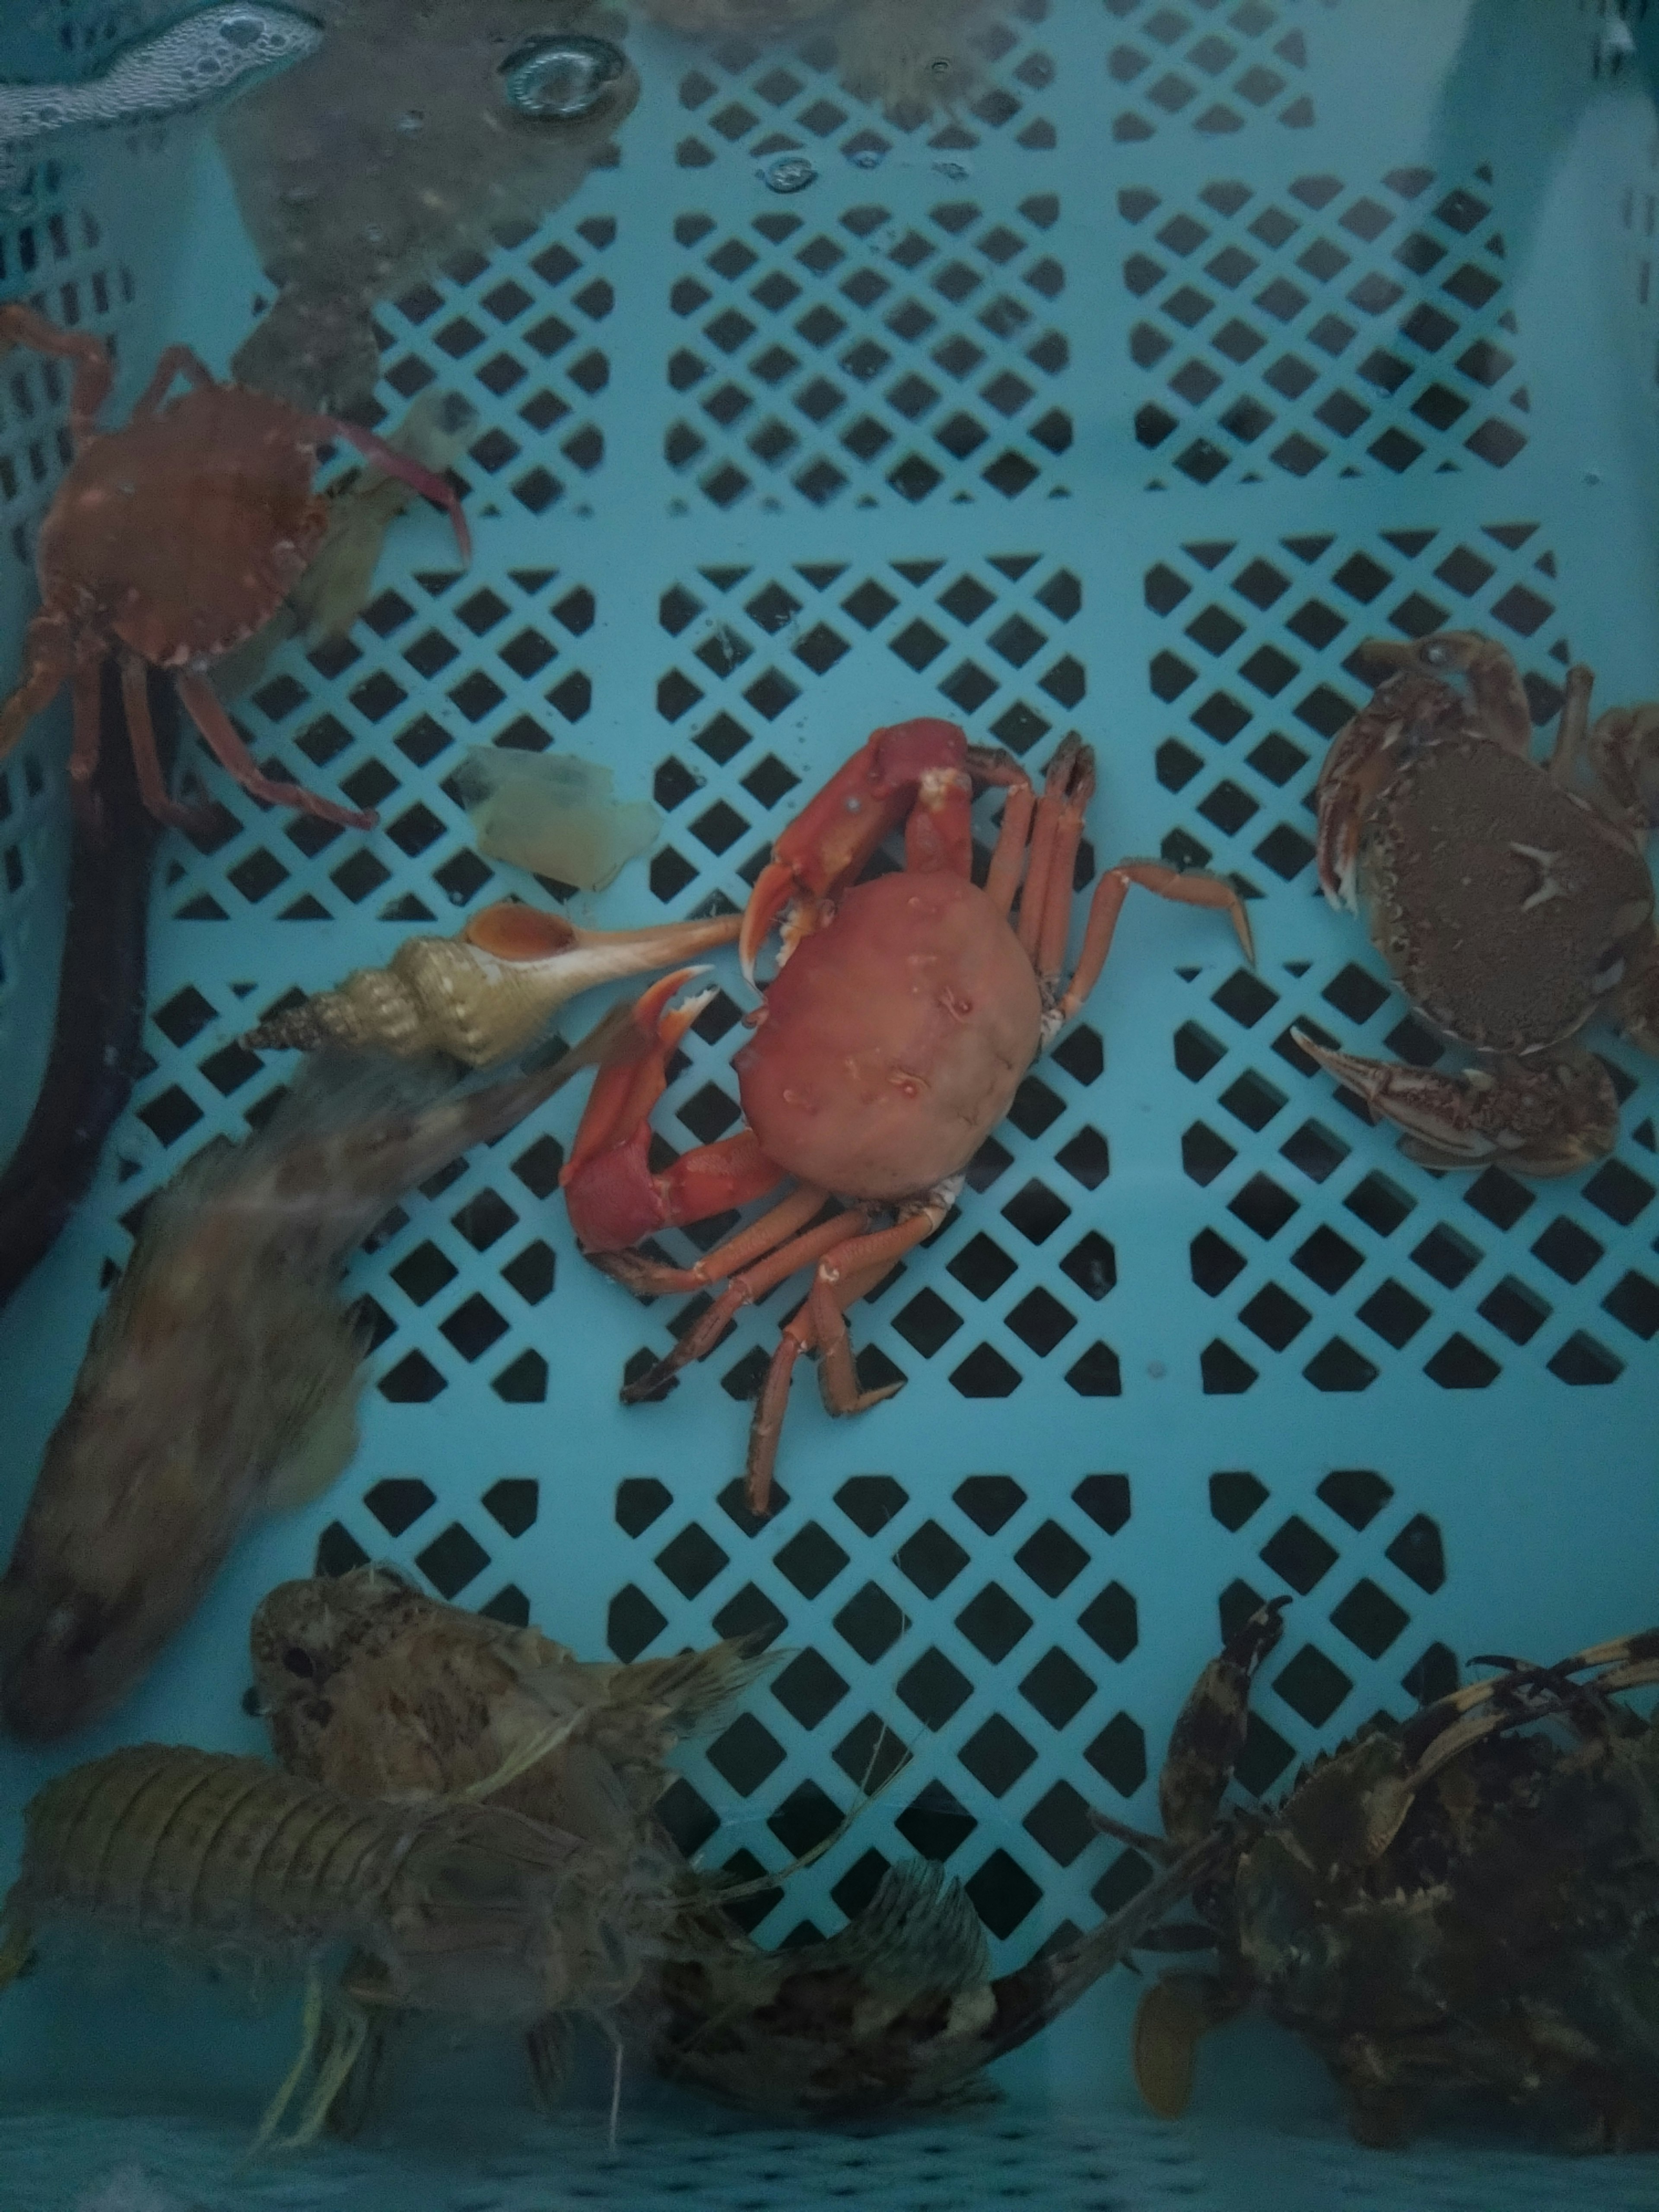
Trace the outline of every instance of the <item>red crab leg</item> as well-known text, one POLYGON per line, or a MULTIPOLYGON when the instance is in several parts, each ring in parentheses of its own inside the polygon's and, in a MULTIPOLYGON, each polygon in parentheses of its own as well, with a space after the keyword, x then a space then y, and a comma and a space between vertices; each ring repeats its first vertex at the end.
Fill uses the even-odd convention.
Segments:
POLYGON ((202 674, 188 668, 175 672, 175 684, 181 700, 217 760, 248 793, 270 805, 292 807, 341 827, 368 830, 374 829, 379 818, 376 811, 351 810, 313 793, 299 785, 267 778, 257 766, 216 693, 202 674))
MULTIPOLYGON (((146 664, 135 653, 123 653, 119 662, 125 710, 141 798, 147 811, 158 821, 188 832, 201 831, 212 822, 211 808, 191 806, 173 799, 167 792, 161 765, 149 700, 146 664)), ((95 738, 91 759, 83 771, 81 767, 78 698, 76 757, 71 761, 70 775, 91 775, 98 750, 95 738)))
POLYGON ((470 564, 472 551, 470 528, 455 489, 447 478, 394 447, 372 432, 343 420, 325 416, 319 420, 329 434, 343 438, 375 463, 385 474, 400 480, 447 514, 463 562, 470 564))
POLYGON ((929 770, 963 769, 969 757, 966 739, 957 725, 925 717, 877 731, 814 797, 775 842, 773 860, 758 878, 746 907, 738 946, 744 973, 752 985, 756 957, 770 928, 792 902, 798 909, 826 898, 855 879, 886 837, 909 813, 924 776, 929 770))
POLYGON ((1247 959, 1255 962, 1253 934, 1248 911, 1236 890, 1223 879, 1201 871, 1182 871, 1162 862, 1129 860, 1103 872, 1095 890, 1078 967, 1056 1009, 1061 1022, 1070 1019, 1087 998, 1097 981, 1110 947, 1116 922, 1129 887, 1138 884, 1169 901, 1227 912, 1247 959))
MULTIPOLYGON (((743 1307, 757 1303, 789 1276, 842 1243, 869 1218, 864 1209, 854 1208, 789 1241, 732 1279, 727 1287, 677 1343, 675 1348, 648 1373, 624 1388, 621 1395, 624 1403, 651 1396, 682 1367, 708 1356, 743 1307)), ((826 1194, 820 1191, 814 1194, 821 1205, 826 1194)))
POLYGON ((70 405, 70 429, 77 449, 96 434, 96 419, 113 383, 113 364, 106 345, 88 333, 62 330, 37 311, 15 301, 0 307, 0 350, 21 344, 44 354, 73 362, 74 370, 70 405))
POLYGON ((70 678, 74 665, 70 629, 66 617, 44 611, 32 619, 26 632, 23 648, 23 673, 15 690, 0 707, 0 759, 14 748, 36 714, 42 711, 70 678))

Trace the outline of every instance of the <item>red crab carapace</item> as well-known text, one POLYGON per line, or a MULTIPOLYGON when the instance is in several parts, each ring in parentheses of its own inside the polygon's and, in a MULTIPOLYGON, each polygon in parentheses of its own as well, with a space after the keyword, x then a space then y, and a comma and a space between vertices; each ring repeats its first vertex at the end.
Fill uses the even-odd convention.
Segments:
POLYGON ((464 559, 470 555, 470 535, 452 485, 359 426, 302 412, 277 398, 217 380, 188 347, 167 347, 125 428, 100 432, 95 420, 112 386, 113 366, 106 347, 92 334, 60 329, 27 305, 0 305, 0 353, 21 344, 73 364, 68 426, 76 454, 40 528, 36 559, 42 603, 26 635, 21 679, 0 708, 0 759, 67 681, 75 708, 70 787, 86 805, 100 742, 100 667, 107 655, 117 656, 143 805, 169 826, 197 827, 204 816, 168 795, 158 759, 144 682, 146 664, 172 672, 179 698, 216 759, 252 796, 351 828, 373 828, 376 818, 261 773, 203 671, 253 635, 273 616, 322 544, 329 505, 312 489, 319 447, 343 438, 449 514, 464 559), (191 387, 169 404, 167 394, 181 374, 191 387))
POLYGON ((1150 860, 1127 860, 1103 872, 1095 888, 1075 973, 1061 988, 1076 858, 1095 778, 1092 750, 1069 737, 1050 761, 1042 796, 1011 755, 970 745, 955 724, 921 719, 876 732, 781 835, 747 905, 738 946, 747 976, 773 923, 781 921, 781 965, 735 1062, 746 1126, 732 1136, 687 1152, 660 1176, 648 1167, 649 1113, 665 1086, 666 1062, 707 998, 671 1010, 668 1001, 694 969, 665 978, 638 1000, 632 1032, 599 1071, 562 1178, 577 1240, 597 1265, 642 1295, 726 1286, 665 1359, 623 1389, 630 1401, 655 1394, 681 1366, 711 1352, 738 1311, 801 1268, 814 1269, 807 1299, 783 1329, 753 1415, 747 1464, 750 1505, 764 1511, 793 1369, 802 1351, 817 1350, 822 1398, 832 1415, 860 1411, 897 1389, 860 1389, 844 1312, 945 1220, 969 1161, 1008 1108, 1031 1061, 1082 1004, 1100 974, 1125 896, 1136 883, 1174 901, 1225 910, 1250 957, 1250 925, 1237 891, 1220 878, 1150 860), (659 1262, 631 1249, 659 1229, 704 1219, 763 1196, 789 1176, 797 1185, 782 1200, 687 1268, 659 1262), (984 889, 971 881, 971 808, 976 787, 1008 794, 984 889), (859 882, 885 837, 903 824, 903 870, 859 882))

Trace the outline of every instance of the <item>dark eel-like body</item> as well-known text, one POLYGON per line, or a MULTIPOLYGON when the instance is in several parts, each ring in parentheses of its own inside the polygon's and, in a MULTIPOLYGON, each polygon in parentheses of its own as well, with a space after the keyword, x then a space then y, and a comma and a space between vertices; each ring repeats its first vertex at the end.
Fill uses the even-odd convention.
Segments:
MULTIPOLYGON (((55 1241, 90 1186, 106 1135, 128 1103, 140 1060, 146 997, 146 937, 151 865, 159 827, 141 804, 113 663, 105 670, 102 698, 103 738, 90 805, 76 811, 64 940, 50 1055, 34 1109, 12 1159, 0 1176, 0 1307, 3 1307, 55 1241)), ((151 684, 151 704, 164 754, 173 735, 171 685, 151 684)))

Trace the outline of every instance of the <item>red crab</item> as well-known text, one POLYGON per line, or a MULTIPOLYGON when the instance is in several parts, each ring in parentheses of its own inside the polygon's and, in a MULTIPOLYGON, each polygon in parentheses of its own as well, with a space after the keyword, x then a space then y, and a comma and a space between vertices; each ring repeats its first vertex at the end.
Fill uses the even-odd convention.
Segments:
POLYGON ((148 811, 170 826, 198 827, 203 816, 167 794, 146 696, 145 664, 174 671, 178 694, 216 757, 252 796, 349 827, 371 829, 377 819, 261 774, 202 671, 262 628, 310 563, 328 526, 328 504, 311 490, 319 447, 342 437, 449 513, 464 559, 470 556, 470 537, 453 487, 357 425, 301 412, 278 398, 217 381, 188 347, 167 347, 125 428, 100 433, 95 420, 113 382, 109 351, 92 334, 62 330, 26 304, 0 305, 0 353, 19 343, 74 364, 69 428, 77 453, 40 532, 37 562, 42 603, 26 635, 23 677, 0 708, 0 759, 67 681, 73 686, 74 739, 70 771, 77 803, 86 805, 100 746, 99 668, 107 653, 117 654, 142 797, 148 811), (181 374, 193 388, 164 407, 168 389, 181 374))
POLYGON ((1068 737, 1049 763, 1042 797, 1008 753, 970 745, 955 724, 921 719, 876 732, 781 836, 747 905, 738 945, 747 978, 770 927, 782 916, 781 965, 735 1062, 746 1127, 684 1154, 660 1176, 648 1168, 649 1112, 665 1086, 666 1060, 708 998, 671 1010, 667 1003, 693 969, 664 978, 637 1001, 632 1032, 599 1070, 561 1181, 580 1247, 604 1270, 642 1295, 727 1285, 666 1358, 623 1389, 628 1401, 653 1395, 683 1365, 711 1352, 738 1310, 809 1264, 815 1269, 806 1300, 785 1326, 751 1420, 747 1473, 751 1508, 765 1511, 793 1367, 801 1351, 817 1349, 824 1406, 836 1416, 863 1410, 897 1389, 860 1390, 844 1311, 944 1222, 981 1140, 1003 1117, 1031 1061, 1083 1003, 1100 973, 1128 886, 1229 913, 1248 957, 1253 957, 1249 922, 1236 890, 1215 877, 1143 860, 1121 862, 1099 877, 1073 981, 1060 988, 1076 856, 1096 779, 1091 749, 1068 737), (789 1176, 798 1187, 689 1268, 656 1261, 630 1249, 659 1229, 706 1218, 762 1196, 789 1176), (976 787, 1009 794, 984 890, 971 882, 971 807, 976 787), (859 882, 884 838, 903 823, 903 871, 859 882), (820 1220, 832 1194, 843 1206, 820 1220))

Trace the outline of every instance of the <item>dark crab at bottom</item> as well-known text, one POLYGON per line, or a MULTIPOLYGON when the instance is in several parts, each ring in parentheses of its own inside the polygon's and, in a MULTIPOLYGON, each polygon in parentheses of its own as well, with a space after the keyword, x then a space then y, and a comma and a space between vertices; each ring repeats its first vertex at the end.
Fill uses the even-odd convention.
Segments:
POLYGON ((1224 1853, 1192 1893, 1201 1925, 1163 1931, 1167 1947, 1192 1950, 1206 1927, 1213 1940, 1215 1970, 1166 1975, 1142 1998, 1135 2029, 1135 2072, 1148 2104, 1167 2118, 1185 2108, 1201 2034, 1255 2004, 1311 2045, 1346 2094, 1353 2134, 1371 2145, 1398 2145, 1442 2112, 1509 2107, 1561 2148, 1625 2150, 1659 2148, 1659 1730, 1614 1697, 1659 1680, 1659 1629, 1601 1644, 1548 1668, 1501 1656, 1475 1662, 1503 1671, 1434 1702, 1403 1723, 1375 1723, 1301 1775, 1277 1809, 1220 1812, 1221 1796, 1243 1742, 1250 1677, 1280 1635, 1278 1604, 1256 1613, 1206 1671, 1178 1724, 1159 1795, 1167 1839, 1133 1838, 1166 1866, 1209 1840, 1224 1853))

